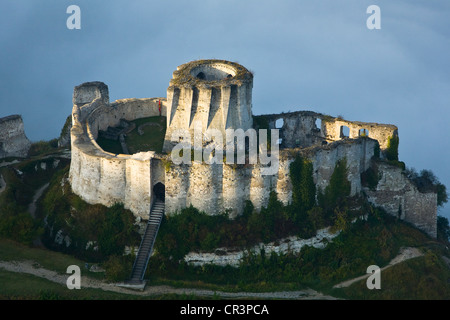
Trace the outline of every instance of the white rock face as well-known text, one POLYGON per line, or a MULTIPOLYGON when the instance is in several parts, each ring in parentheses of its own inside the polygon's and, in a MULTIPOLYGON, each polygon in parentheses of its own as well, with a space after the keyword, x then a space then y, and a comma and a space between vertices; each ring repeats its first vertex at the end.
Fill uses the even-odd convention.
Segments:
MULTIPOLYGON (((304 246, 310 246, 316 248, 324 248, 334 238, 338 236, 340 232, 331 233, 328 227, 317 231, 316 236, 308 239, 302 239, 294 236, 283 239, 279 241, 266 244, 259 244, 250 249, 251 252, 259 254, 263 248, 266 256, 270 256, 273 253, 280 254, 295 253, 299 253, 304 246)), ((235 251, 225 248, 217 248, 214 253, 201 253, 191 252, 184 257, 184 261, 195 266, 200 266, 208 264, 212 264, 220 266, 227 266, 238 267, 243 257, 249 252, 243 251, 235 251)))
POLYGON ((26 157, 30 148, 31 143, 26 136, 24 130, 24 126, 22 118, 20 115, 12 115, 0 119, 0 158, 11 157, 26 157))

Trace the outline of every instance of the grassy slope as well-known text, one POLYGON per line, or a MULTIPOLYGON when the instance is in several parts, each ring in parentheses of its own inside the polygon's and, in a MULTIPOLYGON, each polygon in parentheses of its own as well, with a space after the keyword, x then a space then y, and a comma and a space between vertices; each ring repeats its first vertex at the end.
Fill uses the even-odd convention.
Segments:
POLYGON ((450 299, 450 269, 441 258, 431 251, 428 251, 424 256, 411 259, 397 265, 391 267, 381 272, 381 289, 377 290, 375 289, 371 290, 367 289, 366 280, 362 280, 346 288, 332 290, 330 293, 346 299, 386 299, 393 300, 403 299, 426 300, 446 300, 450 299))
MULTIPOLYGON (((312 268, 304 270, 311 271, 311 276, 325 279, 330 275, 330 279, 317 286, 312 282, 303 283, 335 296, 352 299, 450 299, 450 270, 441 259, 441 255, 450 256, 449 250, 444 245, 432 240, 418 230, 403 222, 392 221, 379 230, 361 230, 343 238, 339 245, 331 246, 328 253, 339 257, 344 263, 347 259, 353 269, 360 254, 354 249, 377 252, 382 259, 381 268, 398 252, 400 246, 411 246, 418 247, 427 252, 426 257, 416 258, 393 267, 382 272, 382 290, 368 290, 365 285, 365 280, 344 289, 331 289, 332 285, 342 280, 363 274, 364 270, 349 272, 339 267, 333 275, 326 272, 315 273, 314 269, 327 271, 329 259, 323 256, 316 256, 312 268), (344 279, 340 274, 344 271, 344 279)), ((102 299, 106 297, 101 290, 89 290, 77 296, 71 292, 66 295, 65 287, 32 276, 16 274, 0 270, 0 298, 44 298, 83 299, 91 298, 102 299), (26 283, 34 284, 27 287, 26 283)), ((167 275, 151 275, 152 283, 169 283, 186 287, 204 287, 227 291, 246 289, 254 291, 273 291, 289 289, 298 289, 299 282, 278 282, 275 276, 274 281, 257 280, 254 284, 228 283, 213 281, 214 273, 206 274, 196 271, 184 275, 185 269, 178 274, 167 275)), ((0 240, 0 260, 34 260, 45 268, 65 274, 67 266, 73 264, 83 266, 84 262, 71 256, 44 249, 32 248, 7 240, 0 240)), ((24 186, 19 186, 26 181, 16 181, 22 193, 23 209, 37 187, 51 178, 52 171, 35 171, 35 165, 40 162, 34 159, 17 165, 18 168, 26 173, 34 173, 24 186)), ((154 260, 150 264, 150 269, 161 269, 163 265, 155 265, 159 262, 154 260)), ((120 297, 113 294, 107 297, 113 299, 120 297)), ((89 274, 94 277, 103 277, 98 274, 89 274)), ((52 166, 52 160, 48 160, 48 167, 52 166)), ((365 261, 359 266, 368 266, 365 261)), ((127 299, 128 295, 119 298, 127 299)), ((279 272, 284 272, 280 267, 279 272)), ((5 173, 7 168, 3 168, 5 173)))
MULTIPOLYGON (((166 118, 157 116, 155 117, 150 117, 139 119, 132 121, 136 124, 136 128, 126 135, 126 143, 130 153, 133 154, 139 152, 153 151, 162 152, 162 150, 166 129, 166 118), (138 127, 147 123, 153 124, 143 127, 144 135, 139 135, 138 131, 138 127)), ((96 140, 100 147, 109 152, 117 154, 122 153, 122 149, 119 141, 113 141, 100 137, 96 140)))

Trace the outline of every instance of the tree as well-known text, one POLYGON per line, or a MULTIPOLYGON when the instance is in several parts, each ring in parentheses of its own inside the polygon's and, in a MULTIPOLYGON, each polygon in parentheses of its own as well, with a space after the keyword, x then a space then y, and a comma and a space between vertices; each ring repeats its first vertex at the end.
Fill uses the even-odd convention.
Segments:
POLYGON ((330 179, 329 185, 325 188, 324 195, 320 197, 324 208, 329 211, 333 211, 334 209, 343 205, 346 199, 350 195, 351 189, 351 185, 348 179, 348 173, 347 162, 345 158, 343 158, 336 163, 334 171, 330 179))
POLYGON ((313 178, 313 166, 312 162, 307 160, 303 158, 299 155, 297 155, 294 161, 290 165, 290 176, 292 185, 292 189, 293 195, 292 195, 294 207, 304 213, 311 209, 315 204, 316 191, 316 187, 313 178))
POLYGON ((433 192, 437 193, 437 204, 439 207, 443 205, 448 202, 448 194, 446 188, 446 186, 441 183, 436 176, 431 170, 421 170, 420 174, 413 168, 408 168, 405 172, 406 176, 412 181, 420 192, 433 192))

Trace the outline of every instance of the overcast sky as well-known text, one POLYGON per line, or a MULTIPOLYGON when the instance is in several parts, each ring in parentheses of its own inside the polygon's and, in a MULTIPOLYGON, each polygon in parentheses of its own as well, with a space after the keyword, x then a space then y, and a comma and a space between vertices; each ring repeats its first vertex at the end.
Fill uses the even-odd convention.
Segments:
MULTIPOLYGON (((253 0, 127 1, 1 0, 0 8, 0 117, 15 114, 23 115, 26 133, 31 141, 46 140, 58 137, 67 116, 71 113, 73 87, 87 81, 101 81, 109 85, 110 101, 125 98, 164 97, 172 73, 178 65, 192 60, 214 58, 238 62, 255 73, 253 95, 253 114, 310 110, 335 116, 342 115, 345 119, 398 125, 400 140, 400 159, 418 170, 431 169, 450 191, 450 140, 448 134, 450 115, 450 2, 439 0, 387 0, 383 1, 347 0, 283 0, 273 1, 253 0), (81 30, 70 30, 66 28, 67 7, 73 4, 81 8, 81 30), (378 5, 381 10, 381 30, 368 30, 366 22, 370 15, 366 11, 369 5, 378 5)), ((450 204, 438 212, 450 218, 450 204)))

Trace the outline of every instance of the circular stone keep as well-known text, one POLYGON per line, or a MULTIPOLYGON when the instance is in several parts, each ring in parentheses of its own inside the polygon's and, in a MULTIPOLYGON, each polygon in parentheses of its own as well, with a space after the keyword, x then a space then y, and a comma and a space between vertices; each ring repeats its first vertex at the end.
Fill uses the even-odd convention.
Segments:
POLYGON ((198 79, 209 81, 218 81, 230 78, 236 76, 236 71, 234 67, 221 63, 211 63, 209 64, 203 64, 198 66, 191 69, 190 74, 198 79))
POLYGON ((170 85, 189 85, 193 86, 198 85, 201 83, 214 85, 239 84, 252 81, 253 77, 252 73, 244 67, 236 63, 224 60, 197 60, 179 66, 173 75, 170 85))

